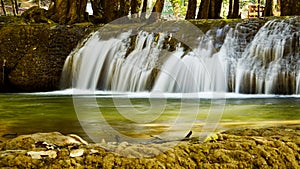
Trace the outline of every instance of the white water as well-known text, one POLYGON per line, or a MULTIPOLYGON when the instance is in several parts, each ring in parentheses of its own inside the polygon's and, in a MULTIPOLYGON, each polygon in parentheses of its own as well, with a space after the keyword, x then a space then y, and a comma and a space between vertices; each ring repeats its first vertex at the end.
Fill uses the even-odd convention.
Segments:
MULTIPOLYGON (((299 67, 300 59, 300 31, 298 18, 294 18, 283 20, 273 20, 268 22, 259 29, 259 24, 238 24, 235 29, 231 29, 228 33, 219 51, 214 48, 214 38, 199 36, 198 47, 185 52, 179 43, 175 51, 169 51, 163 46, 167 35, 172 35, 164 32, 157 34, 140 31, 135 38, 131 38, 131 32, 124 32, 115 37, 105 40, 101 40, 101 32, 96 32, 71 54, 66 61, 62 78, 64 83, 69 84, 72 79, 72 85, 66 86, 78 89, 89 90, 96 90, 122 92, 154 92, 175 93, 228 92, 255 94, 300 94, 300 65, 299 67), (132 47, 131 40, 134 40, 134 49, 128 50, 132 47)), ((218 29, 217 33, 219 35, 222 29, 218 29)))
POLYGON ((249 44, 244 53, 242 53, 240 61, 238 59, 236 79, 237 83, 235 91, 238 93, 242 92, 245 93, 261 93, 270 94, 274 93, 281 94, 299 94, 299 90, 296 90, 296 86, 299 86, 299 79, 296 78, 299 76, 299 63, 300 59, 299 46, 300 38, 299 40, 300 28, 297 24, 298 20, 294 20, 290 19, 281 21, 277 20, 273 20, 266 23, 258 32, 251 43, 249 44))

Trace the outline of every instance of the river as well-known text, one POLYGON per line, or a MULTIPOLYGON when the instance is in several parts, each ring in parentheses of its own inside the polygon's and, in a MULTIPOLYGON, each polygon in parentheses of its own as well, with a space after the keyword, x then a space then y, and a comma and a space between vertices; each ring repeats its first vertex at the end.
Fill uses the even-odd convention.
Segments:
MULTIPOLYGON (((195 97, 187 98, 180 94, 166 94, 156 97, 151 97, 151 93, 122 93, 100 92, 93 95, 86 96, 86 95, 73 96, 70 90, 46 93, 12 94, 0 94, 0 135, 10 134, 13 135, 27 134, 39 132, 48 132, 57 131, 65 134, 74 133, 89 140, 90 133, 85 133, 89 129, 81 122, 85 120, 82 113, 88 120, 95 119, 88 122, 105 130, 108 126, 119 134, 132 138, 145 138, 163 134, 168 132, 168 137, 175 137, 176 133, 187 132, 190 130, 195 133, 200 132, 206 123, 214 123, 216 127, 212 132, 221 131, 232 128, 257 127, 300 124, 300 98, 296 95, 285 96, 269 95, 244 95, 240 94, 226 93, 223 98, 221 107, 217 110, 217 114, 213 114, 214 101, 220 99, 212 98, 207 94, 199 95, 195 97), (95 107, 100 111, 95 113, 87 110, 83 112, 78 109, 78 98, 86 100, 85 104, 89 107, 95 107), (90 97, 96 100, 96 105, 90 104, 90 97), (133 117, 129 115, 132 110, 136 111, 133 117), (174 125, 182 127, 170 130, 174 125), (208 119, 208 114, 212 115, 213 119, 208 119), (96 121, 100 118, 105 121, 96 121)), ((101 132, 96 132, 92 131, 92 135, 98 135, 101 139, 101 132)), ((185 137, 179 134, 178 137, 185 137)))

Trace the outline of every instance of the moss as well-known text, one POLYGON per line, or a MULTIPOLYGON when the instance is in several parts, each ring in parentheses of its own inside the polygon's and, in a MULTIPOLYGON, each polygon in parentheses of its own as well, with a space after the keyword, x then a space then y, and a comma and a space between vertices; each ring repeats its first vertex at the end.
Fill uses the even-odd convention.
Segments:
POLYGON ((79 41, 88 33, 94 29, 88 24, 77 26, 76 25, 70 26, 43 24, 31 24, 16 23, 12 24, 0 25, 0 64, 3 65, 3 61, 6 61, 4 69, 0 68, 1 72, 4 72, 4 80, 2 75, 1 77, 0 92, 19 91, 29 92, 30 91, 41 91, 58 90, 59 84, 60 76, 65 59, 76 46, 79 41))
MULTIPOLYGON (((276 127, 272 128, 251 129, 235 130, 231 130, 221 133, 224 139, 213 142, 200 143, 188 141, 181 142, 174 147, 162 153, 157 156, 145 158, 134 158, 122 157, 107 151, 96 145, 82 145, 74 148, 86 149, 84 155, 80 157, 70 158, 69 153, 70 147, 67 145, 56 150, 59 155, 54 159, 45 158, 38 160, 31 159, 31 157, 26 155, 26 151, 32 149, 30 146, 23 145, 24 147, 19 143, 13 142, 13 139, 5 141, 4 144, 23 149, 28 149, 23 151, 9 151, 6 146, 0 153, 0 167, 20 168, 110 168, 197 168, 299 168, 299 146, 296 142, 299 137, 300 128, 292 127, 276 127), (279 133, 283 137, 291 137, 290 141, 285 143, 277 137, 279 133), (99 151, 91 155, 91 149, 99 151), (260 140, 259 142, 254 140, 260 140)), ((157 147, 164 145, 156 144, 157 147)))

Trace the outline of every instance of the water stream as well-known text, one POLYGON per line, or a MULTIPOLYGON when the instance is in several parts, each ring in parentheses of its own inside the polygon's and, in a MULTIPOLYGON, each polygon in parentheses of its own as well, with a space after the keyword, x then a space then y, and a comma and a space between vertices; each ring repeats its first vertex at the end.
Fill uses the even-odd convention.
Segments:
MULTIPOLYGON (((180 42, 176 33, 168 31, 151 32, 144 30, 133 30, 129 29, 116 33, 112 31, 113 36, 108 35, 99 30, 92 34, 75 49, 66 60, 62 77, 62 88, 73 88, 56 92, 44 93, 12 94, 0 94, 0 136, 9 133, 26 134, 30 133, 58 131, 65 134, 74 133, 88 139, 86 132, 82 127, 82 123, 86 123, 90 126, 98 127, 105 131, 108 125, 116 131, 129 137, 149 137, 166 132, 170 127, 178 125, 169 135, 187 131, 201 132, 202 128, 215 113, 212 105, 220 99, 224 100, 220 118, 216 120, 217 130, 225 130, 232 127, 239 128, 249 126, 255 127, 281 125, 300 125, 300 119, 300 24, 300 19, 296 17, 288 19, 275 19, 267 22, 263 25, 257 22, 245 21, 232 28, 228 26, 209 31, 205 34, 198 34, 188 37, 184 34, 180 34, 184 42, 180 42), (85 102, 94 111, 86 111, 79 115, 76 99, 84 99, 90 97, 94 98, 96 103, 85 102), (221 99, 208 93, 223 93, 221 99), (157 104, 153 107, 163 109, 147 111, 153 106, 151 101, 157 104), (102 121, 97 120, 100 111, 102 121), (177 118, 181 109, 181 120, 177 118), (192 123, 192 128, 184 127, 192 123), (150 97, 153 93, 158 95, 150 97)), ((102 137, 103 132, 95 131, 94 135, 102 137)))
POLYGON ((130 30, 121 32, 109 38, 103 38, 108 34, 101 29, 95 32, 74 51, 68 58, 65 64, 62 79, 63 86, 67 88, 76 88, 80 89, 129 92, 154 91, 181 93, 216 91, 255 94, 299 94, 300 50, 300 18, 296 18, 270 20, 263 25, 256 21, 244 21, 231 28, 226 27, 220 28, 216 31, 210 30, 205 34, 197 33, 197 29, 193 27, 190 31, 187 27, 183 27, 189 31, 162 31, 152 33, 144 30, 130 30), (196 33, 191 35, 194 30, 196 33))
MULTIPOLYGON (((11 133, 24 134, 29 134, 39 132, 49 132, 58 131, 65 134, 74 133, 83 137, 89 139, 87 135, 82 128, 75 112, 72 97, 71 95, 63 93, 13 94, 4 94, 0 95, 0 135, 11 133)), ((218 124, 217 131, 222 131, 230 128, 257 127, 289 125, 300 125, 300 98, 296 96, 291 97, 282 96, 280 97, 272 95, 265 96, 261 95, 237 95, 227 94, 227 98, 222 117, 218 124)), ((137 138, 144 137, 149 137, 152 135, 158 135, 169 129, 174 123, 178 115, 183 99, 174 95, 170 95, 165 101, 165 107, 163 112, 159 114, 159 117, 149 121, 134 122, 127 119, 119 112, 118 108, 126 109, 134 108, 142 112, 147 110, 151 107, 147 94, 121 94, 102 93, 96 94, 98 107, 107 123, 120 133, 128 136, 137 138), (118 96, 121 100, 123 96, 129 97, 131 102, 129 105, 116 105, 112 99, 118 96)), ((200 132, 204 124, 211 106, 211 99, 202 98, 196 101, 200 104, 195 120, 193 109, 183 112, 186 119, 190 122, 192 118, 193 126, 191 129, 194 133, 200 132)), ((100 115, 87 112, 86 116, 92 119, 96 119, 100 115)), ((100 125, 100 127, 106 127, 95 120, 95 125, 100 125)), ((176 125, 186 125, 184 120, 176 125)), ((98 134, 100 138, 102 133, 93 133, 98 134)), ((173 135, 176 135, 176 131, 174 131, 173 135)), ((143 117, 147 116, 144 113, 143 117)), ((155 98, 158 100, 162 98, 155 98)))

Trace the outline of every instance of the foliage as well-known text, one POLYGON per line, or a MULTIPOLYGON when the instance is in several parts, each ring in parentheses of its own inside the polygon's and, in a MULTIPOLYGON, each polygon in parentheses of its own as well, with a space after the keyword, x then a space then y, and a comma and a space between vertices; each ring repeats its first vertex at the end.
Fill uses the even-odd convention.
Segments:
POLYGON ((169 0, 171 3, 173 7, 173 11, 174 11, 178 10, 175 8, 178 8, 179 6, 178 14, 179 12, 179 17, 184 17, 186 15, 187 9, 187 4, 188 2, 184 0, 169 0), (178 4, 178 6, 176 7, 176 4, 178 4))

